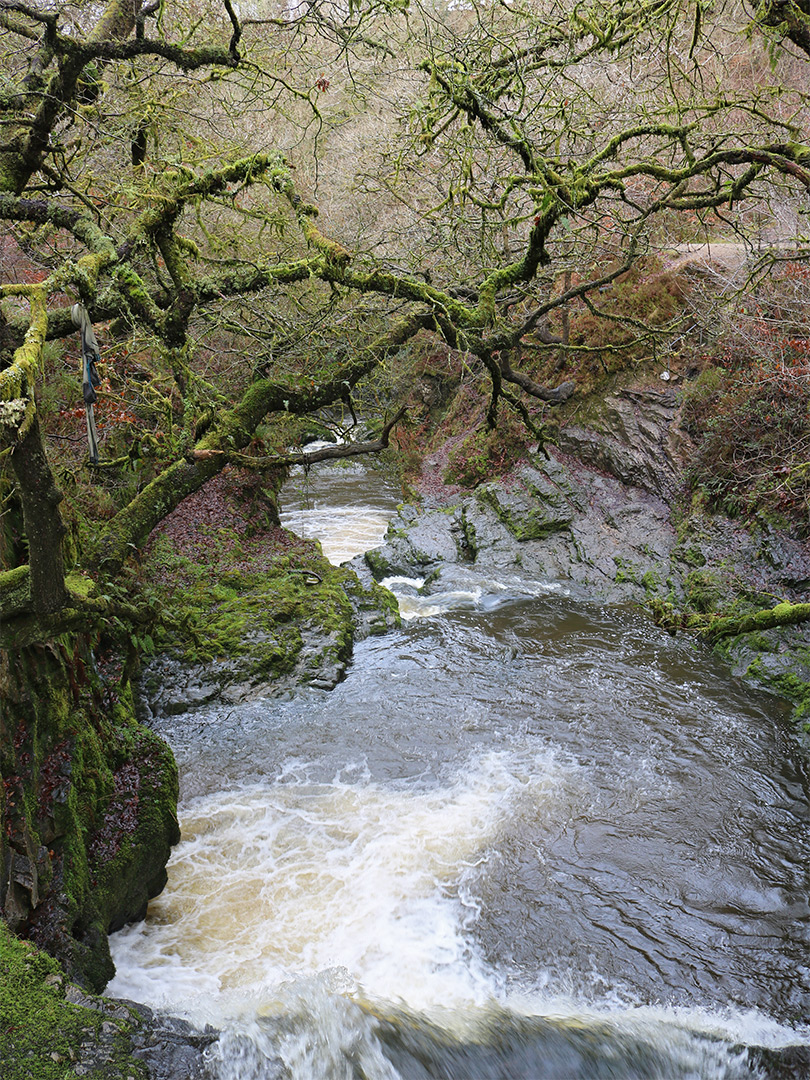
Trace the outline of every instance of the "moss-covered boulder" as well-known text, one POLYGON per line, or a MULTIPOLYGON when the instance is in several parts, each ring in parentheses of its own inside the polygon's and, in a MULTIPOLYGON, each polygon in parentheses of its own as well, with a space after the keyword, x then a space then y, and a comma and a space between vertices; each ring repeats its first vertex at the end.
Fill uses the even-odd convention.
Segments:
POLYGON ((509 484, 494 482, 480 486, 475 493, 479 502, 491 507, 517 541, 541 540, 570 526, 574 516, 574 509, 562 490, 545 474, 533 468, 525 466, 516 471, 509 484))
POLYGON ((195 630, 189 636, 165 634, 159 639, 159 654, 145 664, 139 681, 139 696, 144 712, 169 715, 219 700, 233 703, 279 693, 300 684, 330 689, 342 679, 350 661, 355 639, 384 631, 399 621, 395 598, 379 585, 362 585, 351 570, 332 566, 309 541, 295 543, 296 555, 290 556, 286 543, 284 552, 268 570, 220 579, 219 584, 201 591, 189 588, 176 615, 195 630))
POLYGON ((0 921, 0 1067, 4 1080, 61 1080, 67 1076, 86 1075, 112 1080, 145 1080, 147 1074, 145 1066, 133 1057, 130 1039, 135 1019, 119 1006, 114 1017, 69 1001, 71 987, 55 961, 29 943, 16 939, 0 921))
POLYGON ((144 1006, 97 996, 68 981, 56 961, 31 944, 16 937, 0 921, 0 1074, 4 1080, 65 1080, 79 1076, 99 1080, 213 1080, 204 1051, 218 1036, 212 1029, 196 1030, 183 1020, 155 1014, 144 1006))
POLYGON ((141 564, 142 587, 164 611, 163 627, 154 640, 156 654, 144 664, 138 686, 143 713, 170 715, 219 700, 234 703, 276 694, 301 683, 329 690, 341 680, 350 661, 355 639, 387 630, 399 620, 395 598, 378 584, 362 584, 351 570, 330 564, 315 541, 300 538, 277 525, 277 515, 268 512, 269 496, 263 491, 260 515, 242 496, 237 475, 226 472, 179 506, 152 535, 141 564))
POLYGON ((10 929, 55 956, 69 976, 85 987, 100 991, 114 972, 107 941, 107 932, 143 915, 149 898, 162 889, 170 848, 180 837, 176 818, 177 772, 170 749, 155 735, 135 722, 129 685, 112 657, 104 665, 94 650, 97 640, 85 635, 65 635, 59 639, 15 651, 0 651, 0 775, 3 781, 0 796, 0 914, 10 929))

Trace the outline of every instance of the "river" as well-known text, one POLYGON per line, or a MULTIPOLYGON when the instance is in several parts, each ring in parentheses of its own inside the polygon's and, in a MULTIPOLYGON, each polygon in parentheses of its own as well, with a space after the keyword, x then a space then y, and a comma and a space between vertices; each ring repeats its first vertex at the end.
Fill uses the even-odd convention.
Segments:
MULTIPOLYGON (((636 1080, 710 1080, 803 1075, 749 1050, 809 1045, 808 766, 791 735, 781 703, 742 686, 710 653, 662 633, 638 610, 584 603, 553 582, 471 579, 463 589, 425 599, 411 582, 392 582, 406 617, 400 630, 359 643, 347 678, 332 692, 310 689, 237 707, 209 708, 155 722, 176 753, 181 772, 181 840, 170 861, 168 888, 150 906, 147 920, 113 935, 117 976, 107 991, 215 1026, 224 1033, 209 1052, 221 1080, 636 1080)), ((398 497, 376 473, 332 466, 284 490, 284 522, 296 531, 322 538, 326 554, 337 562, 379 541, 398 497)))

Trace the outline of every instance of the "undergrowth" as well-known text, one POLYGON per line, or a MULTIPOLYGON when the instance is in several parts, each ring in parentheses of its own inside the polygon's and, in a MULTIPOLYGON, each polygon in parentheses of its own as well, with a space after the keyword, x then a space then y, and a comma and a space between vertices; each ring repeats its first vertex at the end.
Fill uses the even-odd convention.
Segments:
MULTIPOLYGON (((682 425, 694 441, 694 453, 686 476, 691 489, 703 491, 712 508, 743 519, 763 514, 796 531, 801 538, 809 536, 808 501, 810 494, 810 331, 807 318, 810 296, 796 296, 796 274, 785 271, 785 281, 770 280, 759 292, 739 305, 718 324, 710 352, 700 357, 704 372, 682 392, 682 425)), ((807 278, 807 268, 800 267, 799 282, 807 278)))
POLYGON ((459 441, 449 454, 447 467, 444 473, 444 482, 450 484, 459 484, 471 488, 505 473, 518 461, 526 457, 529 434, 526 428, 512 412, 502 409, 497 428, 489 429, 482 425, 471 431, 459 441))

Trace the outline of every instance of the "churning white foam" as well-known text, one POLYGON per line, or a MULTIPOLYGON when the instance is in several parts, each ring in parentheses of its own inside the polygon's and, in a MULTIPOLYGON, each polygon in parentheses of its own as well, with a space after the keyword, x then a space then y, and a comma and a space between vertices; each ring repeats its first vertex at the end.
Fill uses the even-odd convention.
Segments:
POLYGON ((462 575, 456 569, 456 577, 470 576, 470 586, 421 593, 426 579, 395 576, 384 578, 380 583, 393 592, 397 599, 402 620, 424 619, 453 610, 475 609, 485 611, 492 610, 512 600, 543 596, 564 591, 558 583, 534 581, 515 578, 506 580, 488 579, 480 576, 462 575))
POLYGON ((758 1014, 643 1006, 614 999, 591 1005, 542 990, 521 992, 483 961, 470 932, 479 913, 467 882, 498 848, 514 817, 553 815, 584 798, 587 779, 580 768, 549 751, 528 755, 506 750, 485 753, 440 788, 419 783, 384 785, 367 778, 312 784, 299 761, 270 785, 253 786, 193 800, 182 813, 183 838, 169 864, 169 887, 151 904, 147 921, 119 932, 110 940, 117 973, 107 992, 163 1008, 224 1032, 211 1052, 220 1080, 265 1080, 276 1077, 312 1080, 350 1076, 349 1063, 362 1061, 363 1074, 374 1080, 397 1080, 376 1034, 376 1017, 401 1008, 462 1039, 493 1030, 499 1016, 540 1017, 582 1036, 583 1045, 608 1027, 620 1042, 634 1039, 672 1055, 678 1076, 731 1077, 725 1066, 733 1044, 787 1045, 798 1035, 758 1014), (695 1073, 680 1068, 694 1056, 695 1073))
POLYGON ((346 985, 378 1000, 403 1001, 411 1008, 486 1001, 496 992, 495 978, 478 957, 466 931, 478 913, 462 889, 464 874, 484 858, 519 798, 539 802, 551 798, 563 775, 550 756, 533 761, 529 769, 507 753, 489 753, 445 788, 424 788, 361 783, 308 784, 300 780, 219 793, 191 803, 182 814, 183 838, 169 865, 169 888, 151 904, 147 922, 121 931, 111 940, 118 973, 109 992, 185 1010, 191 1000, 271 993, 288 978, 339 972, 346 985))
POLYGON ((316 507, 285 510, 280 515, 281 525, 300 536, 319 540, 325 557, 334 565, 338 565, 380 544, 384 539, 391 513, 371 508, 331 507, 316 507))

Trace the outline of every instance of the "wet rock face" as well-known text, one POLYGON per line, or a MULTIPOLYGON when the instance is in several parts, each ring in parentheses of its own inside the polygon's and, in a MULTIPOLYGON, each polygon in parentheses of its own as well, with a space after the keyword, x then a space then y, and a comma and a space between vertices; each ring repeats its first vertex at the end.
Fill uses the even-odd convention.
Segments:
POLYGON ((498 518, 518 541, 542 540, 569 528, 575 516, 575 507, 570 498, 571 492, 563 477, 558 475, 556 483, 549 475, 530 466, 519 468, 511 485, 487 484, 477 490, 477 501, 494 510, 498 518))
POLYGON ((141 1021, 131 1038, 132 1056, 145 1064, 150 1080, 214 1080, 214 1073, 210 1067, 206 1053, 207 1048, 217 1040, 218 1033, 209 1027, 203 1031, 198 1031, 182 1019, 156 1014, 142 1004, 127 1003, 141 1021))
POLYGON ((99 991, 113 974, 106 933, 142 915, 150 898, 163 888, 170 849, 179 837, 176 815, 177 771, 169 747, 133 719, 128 684, 120 681, 114 663, 106 682, 98 672, 86 641, 80 638, 71 652, 65 648, 21 648, 12 660, 6 652, 0 690, 0 765, 2 828, 0 835, 0 917, 7 927, 57 958, 67 974, 80 984, 99 991))
MULTIPOLYGON (((366 568, 378 579, 396 575, 425 579, 422 594, 440 592, 466 568, 490 576, 506 575, 526 581, 554 584, 602 601, 666 605, 682 611, 710 614, 741 605, 752 611, 771 608, 777 602, 806 603, 810 589, 810 544, 766 524, 741 523, 685 505, 683 474, 689 443, 680 428, 677 398, 673 389, 629 384, 596 401, 582 402, 559 430, 557 444, 546 457, 536 454, 503 477, 466 493, 440 485, 431 458, 423 471, 424 497, 421 507, 404 507, 390 525, 384 545, 365 555, 366 568)), ((810 634, 805 624, 727 640, 721 648, 736 673, 793 701, 796 722, 810 718, 810 634)))
POLYGON ((471 494, 431 492, 421 510, 407 506, 391 524, 383 547, 365 557, 376 578, 392 574, 428 577, 440 567, 466 562, 485 572, 507 571, 569 584, 609 601, 643 600, 651 591, 679 590, 678 539, 669 508, 680 489, 680 460, 684 438, 678 426, 678 404, 674 389, 627 385, 577 411, 559 430, 556 448, 546 457, 538 453, 503 478, 480 486, 471 494))
POLYGON ((671 389, 664 391, 642 388, 624 388, 606 396, 589 418, 586 426, 575 421, 560 428, 557 443, 560 450, 592 468, 605 471, 626 485, 646 490, 666 500, 672 499, 679 487, 681 450, 683 437, 677 425, 678 404, 675 392, 671 389))
POLYGON ((630 486, 557 453, 547 459, 539 455, 515 469, 505 482, 486 483, 450 507, 403 508, 390 525, 384 546, 366 555, 366 562, 377 578, 394 575, 428 577, 445 565, 469 564, 486 573, 508 572, 555 582, 564 582, 613 601, 637 599, 654 580, 667 575, 677 540, 666 503, 646 489, 630 486))

